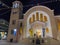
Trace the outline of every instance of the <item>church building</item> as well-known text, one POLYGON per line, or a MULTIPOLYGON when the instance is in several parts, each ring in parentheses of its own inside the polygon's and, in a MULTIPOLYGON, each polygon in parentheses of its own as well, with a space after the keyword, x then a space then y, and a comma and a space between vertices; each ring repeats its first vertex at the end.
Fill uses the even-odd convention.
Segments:
POLYGON ((14 42, 15 41, 19 41, 20 39, 33 38, 35 37, 33 36, 37 36, 43 38, 50 38, 48 37, 53 38, 60 40, 60 16, 57 15, 56 17, 54 14, 54 10, 52 10, 45 6, 39 5, 31 7, 24 15, 23 12, 23 6, 21 2, 19 1, 14 1, 13 4, 11 11, 10 20, 9 27, 7 40, 10 41, 12 38, 14 42))

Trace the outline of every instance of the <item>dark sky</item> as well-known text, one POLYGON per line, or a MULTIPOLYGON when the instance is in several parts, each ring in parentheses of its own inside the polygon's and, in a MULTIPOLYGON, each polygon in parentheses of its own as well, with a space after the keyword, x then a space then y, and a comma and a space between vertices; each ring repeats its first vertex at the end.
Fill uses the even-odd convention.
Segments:
MULTIPOLYGON (((60 1, 52 0, 18 0, 21 1, 24 7, 23 8, 23 13, 24 13, 30 8, 37 5, 38 4, 46 6, 53 10, 54 10, 54 14, 57 15, 59 15, 60 13, 60 1)), ((8 21, 9 22, 11 10, 11 8, 8 8, 4 5, 0 4, 0 19, 4 19, 8 21)), ((7 5, 8 7, 12 7, 12 2, 16 1, 14 0, 0 0, 1 1, 7 5)))

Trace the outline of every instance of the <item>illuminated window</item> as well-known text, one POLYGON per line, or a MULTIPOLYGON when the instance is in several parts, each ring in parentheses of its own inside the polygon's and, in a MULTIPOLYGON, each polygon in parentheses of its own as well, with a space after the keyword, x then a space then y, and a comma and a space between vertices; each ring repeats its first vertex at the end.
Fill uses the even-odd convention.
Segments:
POLYGON ((29 22, 31 25, 31 19, 30 17, 29 22))
POLYGON ((18 8, 19 7, 19 3, 15 3, 14 5, 13 3, 13 8, 18 8))
POLYGON ((12 31, 11 29, 11 34, 15 36, 16 36, 17 30, 18 29, 13 29, 12 31))
POLYGON ((20 24, 20 34, 22 34, 22 29, 23 31, 22 26, 22 21, 20 24))
POLYGON ((45 15, 44 17, 44 22, 46 22, 47 21, 47 17, 45 15))
POLYGON ((34 30, 30 29, 29 30, 30 37, 34 36, 33 35, 33 31, 34 30))
POLYGON ((20 26, 19 33, 22 34, 22 29, 23 31, 22 27, 22 23, 21 21, 20 26))
POLYGON ((35 15, 33 13, 33 23, 35 20, 35 15))
POLYGON ((60 23, 58 21, 58 30, 60 33, 60 23))
POLYGON ((39 20, 39 14, 40 13, 36 12, 36 20, 39 20))
POLYGON ((18 29, 14 29, 13 31, 13 35, 16 36, 17 30, 18 29))
POLYGON ((48 34, 49 32, 49 30, 47 26, 46 31, 48 34))
POLYGON ((33 17, 34 16, 30 17, 29 22, 30 24, 33 23, 33 17))
POLYGON ((43 21, 43 14, 41 12, 40 17, 40 21, 43 21))
POLYGON ((22 34, 22 27, 20 27, 20 34, 22 34))
POLYGON ((33 23, 33 15, 31 18, 31 22, 33 23))

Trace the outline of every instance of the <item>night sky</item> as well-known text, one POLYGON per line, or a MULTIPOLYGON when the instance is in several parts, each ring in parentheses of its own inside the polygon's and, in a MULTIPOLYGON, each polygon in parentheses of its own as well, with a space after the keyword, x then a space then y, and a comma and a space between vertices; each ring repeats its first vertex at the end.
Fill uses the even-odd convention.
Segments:
MULTIPOLYGON (((60 13, 60 1, 58 0, 59 1, 53 0, 18 0, 21 1, 24 7, 23 8, 23 13, 24 13, 30 8, 37 5, 37 4, 46 6, 53 10, 54 10, 54 14, 57 15, 59 15, 60 13)), ((7 8, 5 5, 1 4, 0 5, 0 19, 4 19, 8 21, 9 22, 11 10, 11 8, 7 8)), ((8 7, 12 7, 12 2, 16 1, 14 0, 0 0, 1 2, 5 3, 8 7)))

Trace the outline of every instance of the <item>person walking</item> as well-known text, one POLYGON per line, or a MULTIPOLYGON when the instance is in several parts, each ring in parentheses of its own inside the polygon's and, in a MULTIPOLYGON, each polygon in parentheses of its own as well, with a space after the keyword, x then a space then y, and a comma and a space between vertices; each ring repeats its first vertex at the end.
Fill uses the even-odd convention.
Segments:
POLYGON ((41 45, 40 40, 38 37, 36 40, 36 45, 41 45))

